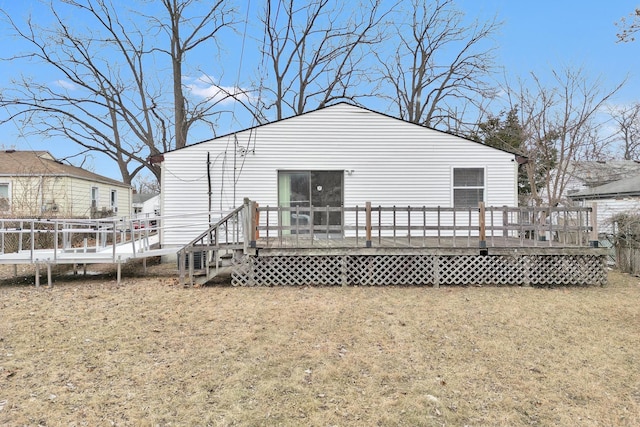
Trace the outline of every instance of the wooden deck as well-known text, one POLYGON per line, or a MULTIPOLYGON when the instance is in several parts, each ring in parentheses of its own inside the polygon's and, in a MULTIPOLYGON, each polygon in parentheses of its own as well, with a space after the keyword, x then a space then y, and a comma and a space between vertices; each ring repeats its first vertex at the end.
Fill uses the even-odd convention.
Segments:
POLYGON ((477 254, 481 251, 492 254, 517 252, 524 253, 566 254, 585 253, 599 253, 607 250, 600 248, 549 240, 540 240, 522 239, 515 237, 492 237, 482 243, 475 237, 470 236, 466 237, 381 237, 374 240, 368 245, 366 239, 351 237, 336 237, 327 239, 323 237, 311 238, 307 236, 289 236, 277 238, 260 238, 254 243, 258 251, 267 252, 271 254, 296 252, 300 254, 323 253, 334 253, 342 251, 346 253, 379 253, 383 252, 392 253, 465 253, 477 254))
POLYGON ((596 234, 594 218, 590 208, 485 208, 395 207, 374 207, 369 203, 362 207, 318 208, 259 207, 256 203, 247 200, 245 205, 236 209, 180 250, 180 257, 189 260, 188 267, 180 261, 180 279, 194 283, 194 269, 191 259, 205 259, 205 281, 210 278, 211 266, 218 267, 221 250, 233 249, 232 284, 243 286, 306 285, 406 285, 475 284, 552 286, 563 285, 589 285, 606 283, 606 249, 597 248, 593 241, 596 234), (340 223, 329 224, 316 221, 332 217, 340 219, 340 223), (293 219, 305 217, 305 223, 293 219))

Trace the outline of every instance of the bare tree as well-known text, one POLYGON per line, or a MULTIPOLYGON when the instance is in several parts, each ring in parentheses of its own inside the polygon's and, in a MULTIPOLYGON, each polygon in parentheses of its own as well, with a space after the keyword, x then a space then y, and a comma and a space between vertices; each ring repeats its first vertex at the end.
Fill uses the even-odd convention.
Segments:
POLYGON ((160 185, 158 181, 152 178, 151 176, 139 174, 134 180, 133 184, 134 190, 141 194, 156 193, 160 193, 161 191, 160 185))
MULTIPOLYGON (((234 17, 236 10, 230 6, 230 1, 220 0, 205 3, 205 8, 202 15, 196 14, 189 14, 189 7, 199 2, 196 0, 161 0, 166 12, 166 19, 159 19, 155 16, 146 16, 168 37, 170 49, 157 48, 170 57, 172 70, 175 148, 181 148, 186 146, 188 133, 191 126, 198 121, 207 120, 216 103, 212 103, 210 98, 206 98, 198 102, 191 104, 185 95, 183 79, 183 69, 187 54, 207 42, 215 39, 219 32, 235 24, 234 17)), ((227 93, 220 87, 220 91, 216 96, 224 99, 230 96, 236 96, 240 93, 227 93)))
POLYGON ((397 21, 394 32, 396 39, 392 40, 392 45, 397 46, 391 56, 376 52, 382 75, 382 84, 393 88, 387 96, 397 110, 400 118, 411 122, 432 127, 443 127, 449 130, 461 128, 460 124, 462 111, 467 104, 477 105, 477 101, 492 95, 492 88, 488 81, 494 65, 493 48, 490 39, 500 25, 493 20, 485 23, 476 22, 466 25, 463 13, 454 7, 454 0, 440 0, 430 1, 412 0, 408 10, 401 10, 399 16, 410 16, 409 23, 404 20, 397 21))
POLYGON ((616 124, 617 130, 616 136, 619 143, 619 151, 625 160, 636 160, 640 158, 640 103, 636 103, 626 108, 620 108, 618 107, 610 109, 610 113, 613 120, 616 124))
POLYGON ((548 87, 540 77, 532 73, 533 84, 529 88, 522 81, 517 89, 508 88, 511 106, 518 106, 520 114, 520 122, 525 130, 525 153, 528 157, 527 170, 531 188, 531 201, 538 206, 544 205, 553 206, 566 202, 563 197, 572 172, 572 162, 589 158, 607 140, 598 138, 598 129, 602 124, 597 120, 596 115, 611 97, 623 86, 624 82, 609 90, 602 89, 602 81, 589 79, 582 70, 566 69, 560 72, 554 71, 552 82, 548 87))
POLYGON ((190 105, 183 91, 182 69, 185 53, 196 46, 213 38, 218 30, 228 24, 227 20, 216 21, 216 16, 231 13, 228 9, 216 10, 217 5, 200 20, 186 16, 185 8, 198 2, 191 0, 166 2, 167 17, 154 17, 153 25, 160 25, 166 18, 172 23, 160 28, 171 28, 168 40, 172 48, 165 50, 156 47, 158 39, 150 36, 150 28, 137 26, 145 20, 121 20, 117 8, 107 0, 66 0, 64 4, 52 3, 49 8, 54 21, 48 26, 40 26, 30 18, 23 26, 3 11, 4 19, 21 42, 25 42, 29 49, 24 53, 4 59, 11 61, 26 60, 49 72, 55 81, 38 81, 29 76, 16 77, 11 87, 0 92, 0 106, 10 112, 1 124, 19 119, 26 134, 47 137, 62 137, 78 144, 82 149, 79 156, 92 152, 100 152, 112 159, 118 166, 124 182, 129 184, 140 171, 147 167, 158 179, 160 175, 159 166, 149 161, 149 157, 185 144, 187 132, 192 124, 198 120, 205 121, 215 114, 215 104, 230 95, 226 93, 212 101, 210 97, 190 105), (158 52, 170 53, 172 68, 171 80, 178 83, 173 103, 164 96, 165 81, 160 74, 149 69, 159 62, 158 52), (75 28, 69 25, 64 12, 74 13, 75 28), (191 28, 184 40, 179 31, 182 25, 191 28))
POLYGON ((266 111, 275 109, 276 119, 318 108, 339 100, 355 100, 368 94, 360 91, 365 84, 366 66, 363 61, 367 53, 384 38, 382 28, 383 20, 390 10, 382 10, 382 0, 369 0, 357 6, 334 0, 314 0, 302 3, 293 0, 275 1, 268 0, 263 19, 266 34, 263 50, 273 81, 272 85, 267 87, 256 119, 264 122, 266 111))
POLYGON ((618 41, 623 42, 631 42, 635 41, 635 35, 640 29, 640 8, 636 8, 628 17, 624 17, 616 24, 621 30, 617 35, 618 41))

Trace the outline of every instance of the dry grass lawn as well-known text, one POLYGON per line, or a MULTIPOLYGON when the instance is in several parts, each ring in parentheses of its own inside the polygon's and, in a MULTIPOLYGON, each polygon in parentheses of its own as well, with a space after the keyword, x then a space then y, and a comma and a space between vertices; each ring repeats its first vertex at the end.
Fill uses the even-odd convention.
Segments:
POLYGON ((53 288, 36 288, 30 274, 12 278, 12 267, 6 268, 0 286, 0 425, 93 426, 199 425, 285 426, 640 426, 640 279, 611 271, 608 287, 542 289, 515 287, 347 287, 321 287, 235 288, 221 285, 187 289, 176 284, 176 270, 166 266, 153 266, 145 276, 134 269, 125 270, 120 286, 112 275, 56 278, 53 288))

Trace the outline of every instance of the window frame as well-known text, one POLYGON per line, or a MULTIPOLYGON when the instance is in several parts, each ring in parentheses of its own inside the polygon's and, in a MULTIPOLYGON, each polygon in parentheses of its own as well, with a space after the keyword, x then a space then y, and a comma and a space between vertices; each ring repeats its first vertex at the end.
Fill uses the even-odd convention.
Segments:
MULTIPOLYGON (((12 201, 12 186, 10 181, 0 181, 0 186, 6 186, 7 188, 7 207, 5 208, 2 207, 2 203, 0 201, 0 212, 9 212, 11 211, 12 201)), ((0 199, 2 199, 1 195, 0 199)))
POLYGON ((453 166, 451 169, 451 205, 455 208, 477 208, 480 201, 485 203, 487 191, 486 184, 487 180, 486 173, 486 167, 453 166), (481 170, 482 184, 480 185, 456 185, 456 170, 481 170), (468 204, 460 205, 456 205, 456 190, 481 190, 481 196, 475 205, 468 204))
POLYGON ((97 186, 93 186, 92 185, 90 194, 91 200, 91 207, 98 210, 99 206, 100 194, 99 187, 97 186))
POLYGON ((110 209, 115 213, 119 212, 118 211, 118 193, 117 189, 110 189, 110 209))

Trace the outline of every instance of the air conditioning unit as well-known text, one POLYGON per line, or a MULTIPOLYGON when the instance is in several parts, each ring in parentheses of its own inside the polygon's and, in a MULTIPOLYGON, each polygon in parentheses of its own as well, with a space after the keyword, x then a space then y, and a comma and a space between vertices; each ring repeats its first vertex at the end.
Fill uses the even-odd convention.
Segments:
POLYGON ((57 204, 55 202, 51 201, 46 201, 42 206, 41 208, 42 212, 58 212, 59 209, 57 204))

